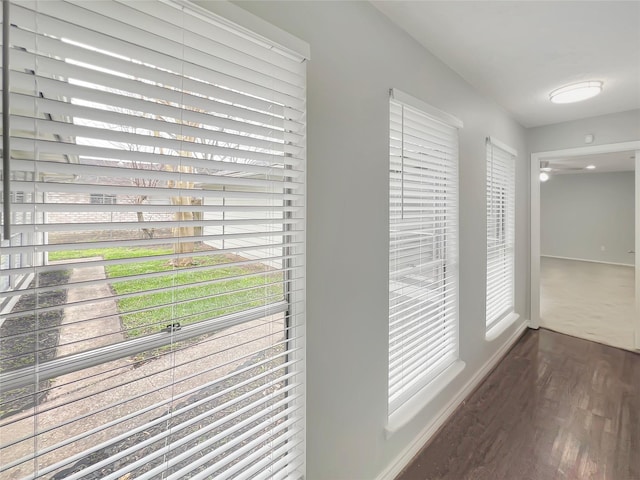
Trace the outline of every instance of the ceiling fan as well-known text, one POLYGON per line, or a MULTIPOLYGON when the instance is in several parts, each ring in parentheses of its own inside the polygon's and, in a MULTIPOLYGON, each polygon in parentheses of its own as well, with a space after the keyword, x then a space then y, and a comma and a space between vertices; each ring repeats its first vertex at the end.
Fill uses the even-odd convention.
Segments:
POLYGON ((558 164, 553 164, 548 161, 541 161, 540 166, 540 174, 539 178, 541 182, 545 182, 550 179, 550 174, 555 172, 556 173, 587 170, 591 170, 597 168, 593 165, 589 165, 585 167, 577 166, 570 166, 558 164))
POLYGON ((570 166, 558 164, 554 164, 548 161, 541 161, 540 166, 540 171, 549 173, 553 172, 574 171, 580 171, 586 169, 592 169, 596 167, 590 165, 585 167, 579 166, 570 166))

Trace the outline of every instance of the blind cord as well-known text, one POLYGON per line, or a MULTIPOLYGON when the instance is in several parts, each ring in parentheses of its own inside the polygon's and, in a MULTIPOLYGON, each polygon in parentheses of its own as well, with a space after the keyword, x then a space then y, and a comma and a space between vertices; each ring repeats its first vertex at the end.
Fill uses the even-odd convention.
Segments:
POLYGON ((3 87, 2 99, 3 115, 3 126, 2 130, 3 138, 3 217, 4 221, 3 228, 3 238, 10 241, 11 235, 11 208, 10 185, 10 160, 11 156, 10 139, 10 71, 9 67, 10 49, 10 29, 11 25, 9 20, 10 8, 10 2, 6 0, 2 2, 3 6, 3 30, 2 34, 3 40, 3 56, 2 63, 3 71, 2 75, 3 87))

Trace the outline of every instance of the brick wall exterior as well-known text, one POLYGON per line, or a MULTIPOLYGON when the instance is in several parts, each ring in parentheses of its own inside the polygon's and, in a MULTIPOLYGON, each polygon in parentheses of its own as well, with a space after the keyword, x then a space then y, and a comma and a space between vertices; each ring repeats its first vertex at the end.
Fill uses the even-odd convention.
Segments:
MULTIPOLYGON (((67 232, 51 232, 48 236, 48 243, 53 244, 84 241, 113 240, 122 239, 147 238, 141 229, 145 226, 139 222, 136 212, 117 212, 117 204, 132 204, 131 198, 127 196, 117 196, 113 211, 77 212, 47 212, 45 220, 46 224, 92 223, 131 222, 131 230, 114 230, 67 232)), ((91 204, 91 195, 86 193, 47 193, 46 203, 58 203, 91 204)), ((174 219, 173 213, 160 213, 144 213, 145 221, 169 221, 174 219)), ((171 229, 155 229, 153 238, 167 238, 171 236, 171 229)), ((144 212, 144 204, 139 207, 144 212)))

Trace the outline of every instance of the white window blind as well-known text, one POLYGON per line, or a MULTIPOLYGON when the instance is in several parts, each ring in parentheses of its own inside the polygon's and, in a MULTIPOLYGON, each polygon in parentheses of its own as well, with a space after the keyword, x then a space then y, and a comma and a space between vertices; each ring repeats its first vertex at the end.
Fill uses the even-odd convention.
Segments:
POLYGON ((488 138, 486 146, 487 162, 487 273, 486 296, 486 322, 488 330, 514 310, 514 260, 515 222, 515 165, 516 151, 494 139, 488 138))
POLYGON ((458 130, 462 125, 459 121, 394 89, 390 103, 390 175, 389 324, 389 415, 393 412, 458 358, 458 307, 457 302, 458 268, 457 224, 458 208, 458 130))
POLYGON ((2 21, 10 31, 10 112, 10 169, 2 172, 14 200, 1 222, 11 230, 2 240, 0 279, 0 449, 2 478, 93 479, 300 479, 304 472, 303 326, 304 320, 305 104, 305 57, 186 2, 22 1, 10 4, 10 16, 2 21))

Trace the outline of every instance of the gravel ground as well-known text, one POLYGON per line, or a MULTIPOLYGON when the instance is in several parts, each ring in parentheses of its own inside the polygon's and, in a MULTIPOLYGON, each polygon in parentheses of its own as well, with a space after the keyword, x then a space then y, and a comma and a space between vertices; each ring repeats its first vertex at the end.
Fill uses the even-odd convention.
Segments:
MULTIPOLYGON (((26 315, 6 319, 0 328, 0 372, 5 372, 25 367, 34 364, 37 356, 39 362, 44 362, 55 358, 59 334, 59 329, 63 316, 63 308, 42 313, 37 316, 33 313, 27 313, 35 308, 36 304, 40 307, 58 306, 66 303, 67 293, 66 289, 62 288, 37 295, 32 293, 23 294, 11 312, 19 312, 24 311, 26 315)), ((45 393, 49 385, 48 381, 42 381, 36 392, 35 385, 30 385, 23 388, 0 392, 0 419, 32 407, 44 400, 45 393)), ((71 273, 64 269, 40 273, 39 278, 39 286, 65 285, 71 273)), ((32 288, 36 284, 34 280, 28 288, 32 288)))
MULTIPOLYGON (((211 410, 217 406, 273 380, 284 373, 282 368, 266 377, 240 388, 174 417, 170 421, 161 423, 83 458, 67 469, 58 472, 49 480, 61 480, 94 464, 102 461, 153 436, 163 432, 201 414, 211 410)), ((255 414, 259 410, 253 409, 170 451, 168 456, 162 455, 147 462, 141 467, 122 477, 128 479, 133 479, 206 440, 255 414)), ((266 370, 279 367, 284 361, 282 357, 248 370, 214 386, 203 389, 173 407, 176 410, 244 381, 266 370)), ((231 411, 226 410, 207 416, 203 420, 177 432, 170 437, 168 441, 173 442, 203 428, 235 411, 284 386, 282 383, 267 388, 233 406, 231 411)), ((92 473, 85 474, 82 478, 86 480, 99 479, 165 446, 167 439, 151 444, 109 464, 105 467, 92 473)), ((168 474, 175 472, 224 444, 231 441, 233 437, 227 436, 204 450, 168 469, 168 474)), ((272 349, 265 354, 254 357, 238 368, 240 370, 264 359, 265 355, 272 356, 282 351, 282 347, 272 349)), ((230 449, 227 454, 236 450, 267 431, 261 430, 230 449)), ((186 480, 224 456, 210 460, 205 465, 181 476, 186 480)), ((242 427, 236 436, 256 426, 260 422, 253 422, 242 427)), ((275 415, 281 412, 282 408, 271 410, 268 415, 275 415)), ((274 403, 284 397, 284 393, 275 397, 274 403)), ((207 478, 215 478, 218 472, 212 472, 207 478)), ((241 461, 244 455, 234 461, 241 461)), ((265 442, 254 448, 260 448, 265 442)), ((270 428, 276 426, 271 423, 270 428)))

